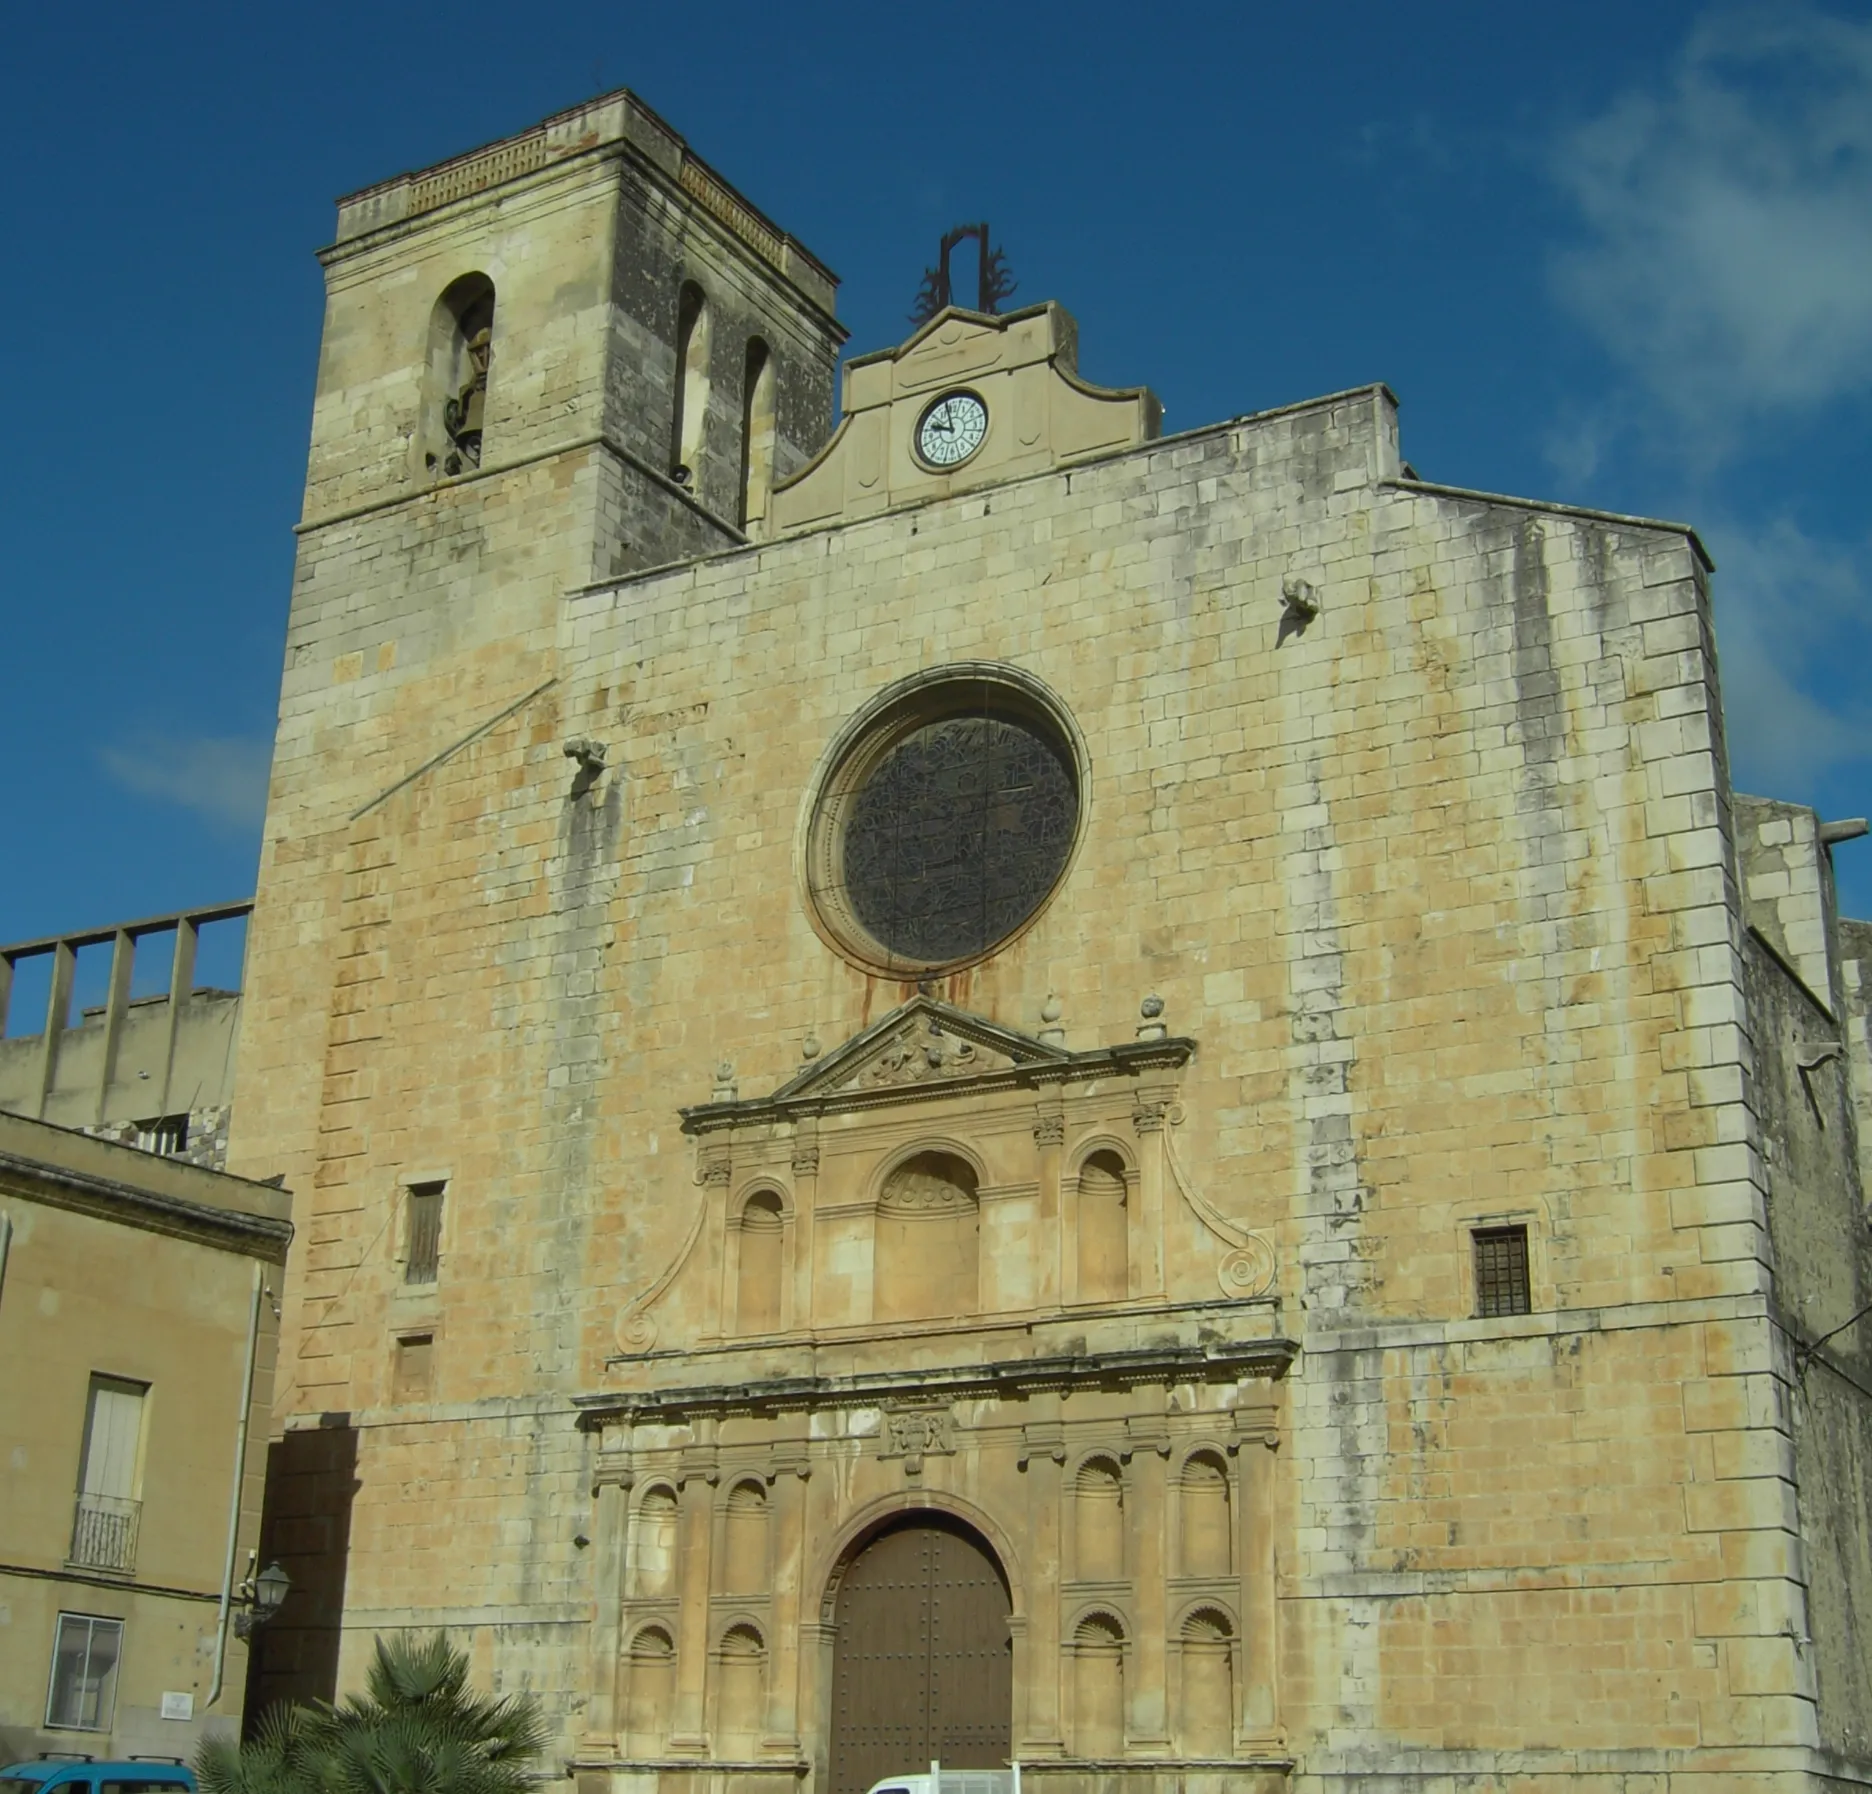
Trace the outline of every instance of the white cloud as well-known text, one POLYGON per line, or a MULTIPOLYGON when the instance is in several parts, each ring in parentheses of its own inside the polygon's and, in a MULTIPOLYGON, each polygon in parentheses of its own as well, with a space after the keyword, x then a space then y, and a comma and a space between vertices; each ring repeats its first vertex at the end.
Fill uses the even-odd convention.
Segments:
POLYGON ((1556 293, 1667 411, 1683 441, 1710 460, 1733 448, 1750 415, 1812 406, 1872 384, 1872 26, 1785 3, 1772 11, 1723 9, 1693 32, 1663 93, 1631 93, 1560 141, 1552 171, 1586 227, 1586 241, 1555 259, 1556 293))
POLYGON ((1562 405, 1542 435, 1542 448, 1545 461, 1570 491, 1589 491, 1610 446, 1623 427, 1615 402, 1607 401, 1594 404, 1569 403, 1562 405))
POLYGON ((271 747, 267 742, 241 738, 184 738, 147 736, 128 748, 104 747, 99 757, 108 774, 135 793, 186 807, 217 825, 245 830, 258 828, 264 817, 270 766, 271 747))
POLYGON ((1761 529, 1721 522, 1704 532, 1719 565, 1714 584, 1722 682, 1733 774, 1739 788, 1811 803, 1815 784, 1825 773, 1872 760, 1872 710, 1852 676, 1872 652, 1872 595, 1861 570, 1866 554, 1818 542, 1785 518, 1761 529))

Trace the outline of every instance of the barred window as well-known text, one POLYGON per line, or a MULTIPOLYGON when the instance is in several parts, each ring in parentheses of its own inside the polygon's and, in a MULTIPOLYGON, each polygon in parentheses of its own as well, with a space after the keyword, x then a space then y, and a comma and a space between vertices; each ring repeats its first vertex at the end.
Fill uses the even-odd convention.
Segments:
POLYGON ((1525 1225, 1475 1229, 1473 1233, 1477 1314, 1482 1317, 1518 1315, 1531 1312, 1528 1243, 1528 1231, 1525 1225))
POLYGON ((189 1143, 189 1115, 182 1113, 135 1122, 136 1136, 135 1144, 142 1150, 165 1156, 180 1156, 186 1153, 189 1143))
POLYGON ((409 1284, 431 1284, 437 1282, 439 1267, 439 1248, 442 1206, 446 1184, 439 1181, 413 1185, 408 1190, 407 1252, 404 1281, 409 1284))

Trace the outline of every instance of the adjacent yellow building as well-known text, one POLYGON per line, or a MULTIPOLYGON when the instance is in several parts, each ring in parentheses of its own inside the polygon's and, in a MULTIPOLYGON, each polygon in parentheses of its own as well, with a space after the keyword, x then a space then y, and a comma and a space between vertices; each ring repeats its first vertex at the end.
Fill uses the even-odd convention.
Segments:
POLYGON ((290 1232, 290 1196, 281 1189, 0 1112, 0 1756, 9 1762, 44 1752, 191 1757, 202 1737, 238 1729, 245 1687, 247 1649, 235 1632, 259 1527, 281 1279, 290 1232))

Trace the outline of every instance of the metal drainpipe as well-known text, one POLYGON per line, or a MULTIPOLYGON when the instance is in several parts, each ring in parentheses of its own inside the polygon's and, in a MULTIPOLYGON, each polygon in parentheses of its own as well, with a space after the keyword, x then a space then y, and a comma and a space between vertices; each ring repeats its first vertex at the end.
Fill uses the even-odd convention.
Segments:
POLYGON ((216 1663, 213 1685, 203 1704, 204 1713, 215 1705, 223 1691, 228 1630, 238 1542, 238 1533, 261 1306, 265 1294, 262 1265, 253 1263, 253 1291, 230 1502, 224 1577, 220 1593, 216 1663))

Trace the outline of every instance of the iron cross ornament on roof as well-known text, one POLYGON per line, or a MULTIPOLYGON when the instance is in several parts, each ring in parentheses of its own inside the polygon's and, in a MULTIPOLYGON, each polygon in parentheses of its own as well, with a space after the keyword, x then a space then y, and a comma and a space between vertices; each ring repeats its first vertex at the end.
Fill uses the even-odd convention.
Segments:
POLYGON ((978 249, 978 290, 975 311, 994 315, 1000 302, 1013 296, 1017 288, 1003 250, 990 244, 990 228, 987 222, 954 226, 941 240, 938 266, 927 269, 909 321, 916 325, 927 322, 956 301, 951 281, 951 254, 967 238, 976 238, 978 249))

